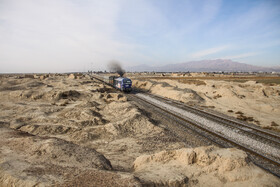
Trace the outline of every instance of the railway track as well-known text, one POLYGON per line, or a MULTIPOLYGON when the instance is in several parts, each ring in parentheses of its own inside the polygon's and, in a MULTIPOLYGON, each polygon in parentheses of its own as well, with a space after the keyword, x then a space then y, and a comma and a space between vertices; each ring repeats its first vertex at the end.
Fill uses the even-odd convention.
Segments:
MULTIPOLYGON (((254 127, 249 124, 242 123, 232 119, 222 116, 180 103, 180 102, 146 93, 134 92, 136 93, 128 94, 128 97, 135 98, 152 106, 184 122, 186 127, 190 128, 191 125, 193 129, 197 129, 195 132, 207 138, 211 141, 223 147, 237 147, 247 152, 254 163, 259 166, 280 178, 280 137, 275 133, 254 127)), ((95 77, 94 78, 107 84, 107 83, 95 77)))
MULTIPOLYGON (((216 132, 203 126, 203 124, 200 124, 195 121, 191 119, 189 119, 175 112, 169 110, 156 104, 149 101, 140 96, 140 98, 143 102, 147 102, 148 103, 154 107, 158 108, 171 115, 183 121, 184 121, 187 126, 190 125, 200 130, 196 132, 200 134, 201 136, 202 132, 200 131, 204 131, 203 135, 204 134, 212 135, 211 136, 211 140, 209 136, 210 141, 214 142, 214 143, 219 145, 222 147, 229 147, 229 143, 232 147, 236 147, 245 151, 250 155, 251 160, 253 160, 255 164, 271 173, 280 178, 280 174, 279 170, 280 166, 279 158, 272 157, 266 153, 263 153, 262 151, 254 149, 235 140, 230 139, 222 134, 216 132), (217 138, 212 139, 213 136, 217 138), (251 158, 253 157, 258 157, 256 158, 251 158)), ((137 94, 133 96, 139 98, 137 94)))
POLYGON ((222 124, 233 130, 233 131, 251 136, 258 140, 262 142, 265 142, 273 145, 278 148, 280 148, 280 136, 275 133, 259 128, 254 125, 250 124, 247 124, 243 122, 232 119, 228 116, 222 116, 205 110, 190 106, 184 103, 179 102, 171 99, 162 97, 163 96, 154 95, 147 93, 145 94, 147 94, 151 97, 158 99, 162 101, 174 104, 179 108, 183 109, 195 114, 212 120, 220 124, 222 124))

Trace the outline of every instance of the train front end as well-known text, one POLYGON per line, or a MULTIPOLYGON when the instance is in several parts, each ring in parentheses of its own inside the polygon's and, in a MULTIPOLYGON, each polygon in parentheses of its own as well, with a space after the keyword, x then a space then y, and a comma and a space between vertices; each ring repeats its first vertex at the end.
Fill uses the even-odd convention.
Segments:
POLYGON ((127 78, 124 78, 123 81, 123 91, 128 92, 130 92, 132 89, 132 83, 131 79, 127 78))
POLYGON ((131 79, 122 77, 117 77, 119 78, 115 78, 114 81, 113 86, 116 88, 122 90, 120 91, 129 92, 132 90, 132 83, 131 79))

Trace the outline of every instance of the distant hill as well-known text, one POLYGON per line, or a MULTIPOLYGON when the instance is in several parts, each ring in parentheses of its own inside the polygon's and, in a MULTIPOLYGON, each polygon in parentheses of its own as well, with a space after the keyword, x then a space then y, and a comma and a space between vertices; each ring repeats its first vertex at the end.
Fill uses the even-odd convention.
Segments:
POLYGON ((275 71, 280 72, 280 67, 267 67, 255 66, 243 63, 235 62, 231 60, 223 59, 218 59, 216 60, 209 60, 195 61, 185 62, 187 63, 169 64, 167 65, 154 67, 146 65, 142 65, 131 67, 126 68, 127 71, 136 71, 140 72, 147 71, 168 72, 180 72, 178 71, 185 72, 189 71, 192 72, 208 72, 221 71, 234 72, 238 71, 245 72, 259 72, 257 71, 270 72, 275 71))

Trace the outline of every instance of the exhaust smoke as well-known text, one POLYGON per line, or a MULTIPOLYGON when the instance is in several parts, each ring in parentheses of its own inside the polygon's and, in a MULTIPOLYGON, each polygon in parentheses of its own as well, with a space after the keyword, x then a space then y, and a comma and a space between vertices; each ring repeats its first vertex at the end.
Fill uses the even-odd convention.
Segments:
POLYGON ((117 72, 121 78, 124 74, 125 72, 125 70, 123 70, 119 62, 117 61, 113 61, 109 63, 108 66, 109 70, 113 72, 117 72))

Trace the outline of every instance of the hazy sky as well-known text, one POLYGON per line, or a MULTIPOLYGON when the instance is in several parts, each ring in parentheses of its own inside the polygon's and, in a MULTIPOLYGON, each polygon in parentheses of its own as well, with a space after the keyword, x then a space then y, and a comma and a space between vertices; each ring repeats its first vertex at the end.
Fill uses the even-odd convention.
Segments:
POLYGON ((144 64, 157 66, 169 63, 177 63, 195 60, 222 58, 255 65, 268 66, 280 66, 280 0, 207 0, 203 1, 197 0, 0 0, 0 72, 54 72, 81 71, 93 68, 97 70, 106 69, 108 61, 113 60, 121 61, 124 66, 144 64))

